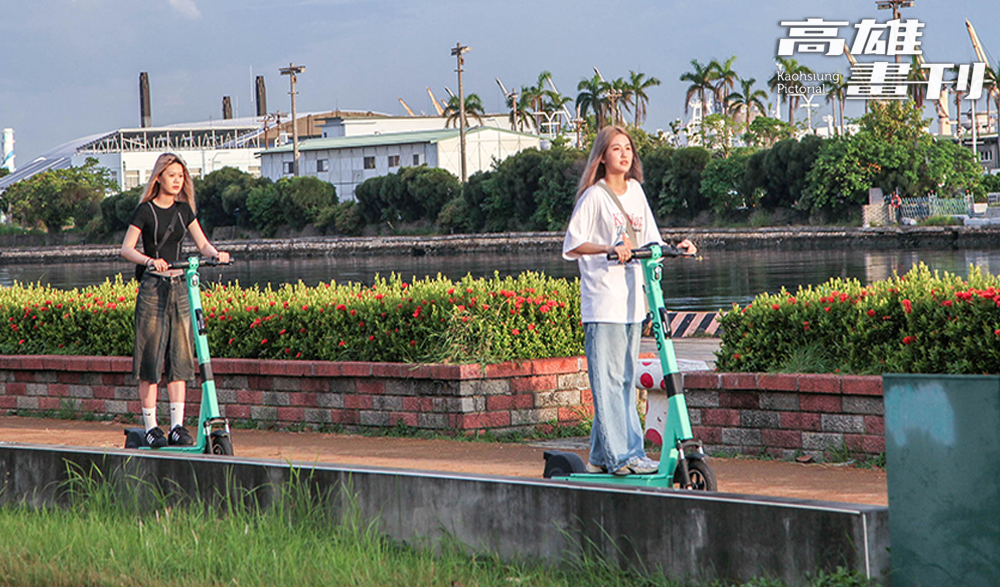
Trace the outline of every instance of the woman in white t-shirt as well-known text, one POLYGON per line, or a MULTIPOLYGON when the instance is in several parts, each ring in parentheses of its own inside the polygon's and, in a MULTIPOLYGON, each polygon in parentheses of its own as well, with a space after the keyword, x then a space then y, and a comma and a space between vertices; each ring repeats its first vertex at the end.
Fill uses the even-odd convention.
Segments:
MULTIPOLYGON (((662 241, 642 187, 642 167, 630 136, 624 128, 609 125, 598 133, 579 185, 577 200, 564 241, 563 258, 578 261, 581 277, 581 312, 585 335, 585 350, 595 413, 591 436, 591 447, 587 470, 591 472, 612 472, 619 475, 656 473, 659 464, 646 457, 636 403, 635 364, 638 358, 642 323, 646 313, 641 266, 630 262, 632 247, 662 241), (632 243, 627 234, 629 222, 639 243, 632 243), (606 254, 616 252, 619 261, 607 261, 606 254), (612 198, 618 198, 620 208, 612 198)), ((676 246, 693 254, 697 249, 686 239, 676 246)))

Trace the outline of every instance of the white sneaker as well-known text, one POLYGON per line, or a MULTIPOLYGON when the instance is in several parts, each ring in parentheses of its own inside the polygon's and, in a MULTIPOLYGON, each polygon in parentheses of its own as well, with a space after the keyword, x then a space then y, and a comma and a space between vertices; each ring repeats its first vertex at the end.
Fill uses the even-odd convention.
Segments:
POLYGON ((587 473, 596 474, 607 473, 607 468, 603 466, 595 465, 588 461, 586 464, 585 469, 587 473))
POLYGON ((631 474, 646 475, 653 474, 657 472, 659 468, 659 463, 646 457, 642 457, 615 471, 615 475, 626 476, 631 474))

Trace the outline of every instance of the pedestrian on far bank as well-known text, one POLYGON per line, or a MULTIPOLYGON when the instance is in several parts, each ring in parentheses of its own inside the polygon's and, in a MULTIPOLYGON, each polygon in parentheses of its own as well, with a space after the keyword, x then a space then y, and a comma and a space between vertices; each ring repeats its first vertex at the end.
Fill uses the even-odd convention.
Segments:
MULTIPOLYGON (((642 187, 642 165, 635 153, 634 143, 625 128, 610 125, 598 133, 578 188, 577 199, 563 244, 563 258, 578 261, 581 278, 581 314, 585 335, 585 347, 594 411, 587 472, 611 472, 617 475, 652 474, 658 470, 658 463, 646 457, 637 409, 635 367, 640 347, 642 323, 646 315, 642 270, 639 264, 631 262, 632 248, 653 242, 660 243, 661 238, 642 187), (617 253, 618 261, 607 261, 606 254, 617 253)), ((686 239, 676 246, 693 255, 696 251, 695 245, 686 239)))
POLYGON ((193 183, 185 162, 177 154, 164 153, 156 160, 150 179, 125 235, 120 256, 137 265, 136 276, 139 283, 135 314, 135 342, 132 378, 139 381, 139 395, 147 445, 155 449, 168 445, 190 446, 195 443, 183 424, 187 382, 195 380, 195 355, 189 303, 183 270, 168 268, 170 263, 181 259, 184 236, 189 234, 203 257, 216 257, 222 263, 229 262, 229 254, 217 250, 208 240, 198 221, 193 183), (157 424, 156 407, 160 380, 165 373, 170 411, 170 429, 166 436, 157 424), (141 236, 143 253, 135 248, 141 236))

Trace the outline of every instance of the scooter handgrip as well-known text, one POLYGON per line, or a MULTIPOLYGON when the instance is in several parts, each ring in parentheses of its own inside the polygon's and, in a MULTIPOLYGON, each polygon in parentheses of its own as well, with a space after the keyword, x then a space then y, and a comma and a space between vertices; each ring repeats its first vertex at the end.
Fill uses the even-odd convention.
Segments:
MULTIPOLYGON (((631 258, 636 259, 646 259, 652 257, 652 251, 645 249, 633 249, 631 258)), ((618 254, 614 252, 607 253, 607 260, 612 261, 618 260, 618 254)))

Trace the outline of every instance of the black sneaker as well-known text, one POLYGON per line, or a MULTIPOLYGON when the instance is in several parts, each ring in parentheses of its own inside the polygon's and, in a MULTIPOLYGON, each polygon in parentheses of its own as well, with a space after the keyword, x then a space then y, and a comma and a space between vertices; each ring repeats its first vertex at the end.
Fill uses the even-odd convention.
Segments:
POLYGON ((145 437, 147 445, 151 448, 161 448, 167 445, 168 441, 163 432, 159 427, 155 427, 146 431, 146 437, 145 437))
POLYGON ((169 444, 175 446, 190 446, 194 444, 194 440, 186 429, 182 426, 178 425, 171 429, 168 438, 169 444))

